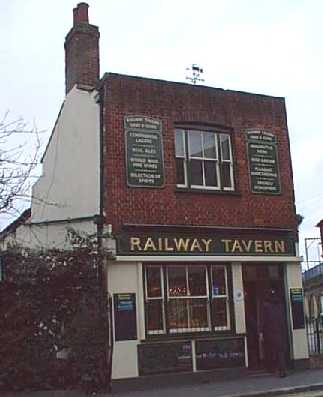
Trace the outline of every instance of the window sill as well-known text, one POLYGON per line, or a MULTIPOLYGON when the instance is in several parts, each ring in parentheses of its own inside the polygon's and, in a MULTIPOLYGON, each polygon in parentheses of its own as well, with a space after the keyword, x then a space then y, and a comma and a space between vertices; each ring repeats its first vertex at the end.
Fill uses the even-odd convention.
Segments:
POLYGON ((190 333, 174 334, 146 335, 146 339, 141 339, 140 342, 152 343, 155 342, 166 342, 188 340, 194 339, 195 340, 221 339, 225 339, 240 338, 245 337, 246 334, 237 334, 233 332, 235 331, 229 330, 224 331, 204 332, 199 333, 199 332, 190 333))
POLYGON ((202 189, 194 188, 188 188, 176 187, 175 189, 175 193, 181 193, 206 194, 221 195, 232 196, 236 196, 241 197, 241 193, 237 191, 225 190, 202 189))

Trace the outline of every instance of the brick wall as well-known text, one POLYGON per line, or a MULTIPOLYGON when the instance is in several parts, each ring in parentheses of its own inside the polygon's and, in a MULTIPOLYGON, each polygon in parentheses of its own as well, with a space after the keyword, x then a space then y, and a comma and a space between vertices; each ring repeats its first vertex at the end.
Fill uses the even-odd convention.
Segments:
POLYGON ((104 197, 105 202, 106 222, 112 224, 115 232, 125 223, 183 225, 203 225, 243 227, 279 227, 296 229, 292 173, 284 99, 199 86, 126 76, 110 74, 104 78, 104 136, 105 154, 104 197), (202 125, 216 125, 233 128, 232 141, 235 164, 236 190, 238 194, 215 194, 176 191, 174 128, 174 123, 197 122, 202 125), (164 163, 165 171, 165 185, 162 189, 152 188, 131 188, 127 186, 125 163, 125 146, 123 120, 125 115, 144 115, 161 119, 163 126, 164 163), (258 128, 270 130, 277 137, 281 187, 281 195, 276 196, 251 194, 249 182, 245 132, 246 128, 258 128))
POLYGON ((66 94, 72 89, 75 84, 79 84, 84 86, 95 87, 99 78, 99 38, 100 34, 97 26, 89 24, 88 17, 88 5, 85 3, 79 3, 76 8, 73 9, 73 26, 65 39, 65 78, 66 94))

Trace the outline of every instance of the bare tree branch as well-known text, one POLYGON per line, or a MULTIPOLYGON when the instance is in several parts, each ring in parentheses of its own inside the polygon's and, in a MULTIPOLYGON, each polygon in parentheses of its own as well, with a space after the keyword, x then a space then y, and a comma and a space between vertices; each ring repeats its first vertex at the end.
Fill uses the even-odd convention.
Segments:
POLYGON ((21 118, 9 119, 9 112, 6 112, 0 121, 0 214, 9 214, 16 211, 17 203, 23 198, 30 197, 30 192, 35 169, 39 163, 41 147, 41 143, 39 135, 40 133, 35 125, 31 127, 21 118))

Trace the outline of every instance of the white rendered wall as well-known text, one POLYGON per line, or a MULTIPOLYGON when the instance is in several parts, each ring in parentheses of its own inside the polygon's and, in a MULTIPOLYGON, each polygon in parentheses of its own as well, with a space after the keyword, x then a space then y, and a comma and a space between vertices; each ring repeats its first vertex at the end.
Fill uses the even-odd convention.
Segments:
MULTIPOLYGON (((292 334, 292 338, 293 360, 303 359, 307 359, 309 357, 306 333, 305 327, 304 329, 299 329, 291 330, 292 334)), ((290 297, 290 293, 289 295, 290 288, 302 288, 302 280, 301 267, 300 262, 296 264, 288 264, 286 267, 286 276, 288 295, 287 293, 289 304, 289 311, 291 327, 292 329, 292 315, 290 297)))
POLYGON ((33 187, 32 211, 31 222, 38 222, 92 216, 99 213, 99 179, 100 173, 99 150, 99 106, 96 102, 97 91, 89 92, 75 87, 68 93, 59 115, 43 159, 43 174, 33 187))
POLYGON ((67 233, 70 228, 81 234, 92 235, 97 231, 96 225, 91 221, 76 221, 72 222, 65 222, 45 224, 33 224, 27 223, 19 226, 14 233, 12 233, 5 237, 1 242, 0 249, 5 250, 11 246, 16 246, 34 249, 48 249, 52 248, 63 249, 68 249, 71 247, 69 241, 67 233))
MULTIPOLYGON (((115 341, 114 346, 112 362, 112 379, 117 379, 137 377, 138 373, 137 348, 138 343, 144 328, 143 320, 139 313, 143 313, 142 282, 142 268, 141 264, 122 262, 124 263, 109 262, 107 270, 108 284, 108 290, 112 297, 114 293, 136 293, 137 321, 137 340, 123 341, 115 341)), ((113 324, 113 333, 114 331, 114 322, 113 324)))
POLYGON ((238 264, 232 264, 232 274, 233 292, 234 312, 236 332, 238 334, 242 334, 246 333, 245 311, 244 292, 243 282, 242 275, 242 265, 237 263, 238 264))

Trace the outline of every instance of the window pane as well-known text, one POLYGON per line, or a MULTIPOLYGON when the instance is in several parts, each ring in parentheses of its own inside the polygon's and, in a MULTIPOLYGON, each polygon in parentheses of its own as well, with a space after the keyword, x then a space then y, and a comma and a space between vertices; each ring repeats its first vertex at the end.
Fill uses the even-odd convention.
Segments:
POLYGON ((221 164, 222 174, 222 186, 231 188, 233 187, 233 183, 231 175, 231 164, 227 162, 221 164))
POLYGON ((188 268, 188 278, 190 295, 193 296, 206 296, 207 294, 206 283, 206 269, 207 268, 198 266, 194 267, 192 266, 188 268))
POLYGON ((185 299, 170 299, 168 302, 168 325, 170 329, 175 329, 180 330, 181 328, 184 332, 188 327, 188 319, 187 300, 185 299))
POLYGON ((198 185, 203 186, 203 160, 190 160, 191 178, 191 185, 198 185))
POLYGON ((230 136, 226 134, 220 134, 221 153, 222 160, 231 160, 230 140, 230 136))
POLYGON ((225 268, 221 267, 217 267, 215 266, 213 267, 212 268, 212 295, 215 296, 222 295, 226 295, 226 291, 225 272, 225 268))
POLYGON ((175 145, 176 157, 184 157, 185 153, 184 138, 184 131, 182 130, 175 130, 175 145))
POLYGON ((147 330, 149 331, 164 330, 163 323, 162 304, 162 300, 149 300, 146 305, 147 315, 147 330))
POLYGON ((185 175, 185 160, 181 158, 176 158, 176 183, 179 185, 184 185, 186 184, 185 175))
POLYGON ((206 299, 190 299, 188 302, 189 306, 189 310, 190 316, 189 314, 190 322, 189 327, 192 328, 208 328, 209 326, 208 320, 207 307, 208 303, 206 299))
POLYGON ((186 270, 184 266, 182 267, 178 267, 170 266, 168 269, 168 280, 169 296, 186 296, 187 294, 186 270))
POLYGON ((205 185, 208 186, 218 187, 217 168, 217 163, 214 161, 204 161, 205 177, 205 185))
POLYGON ((217 298, 212 300, 212 315, 215 327, 227 327, 227 305, 226 298, 217 298))
POLYGON ((215 142, 215 135, 214 133, 204 132, 203 135, 204 156, 203 157, 216 159, 217 157, 215 142))
POLYGON ((203 157, 202 142, 202 136, 201 132, 189 131, 189 149, 190 157, 203 157))
POLYGON ((161 272, 160 267, 147 267, 146 269, 147 285, 147 296, 150 297, 161 297, 162 295, 161 282, 161 272))

